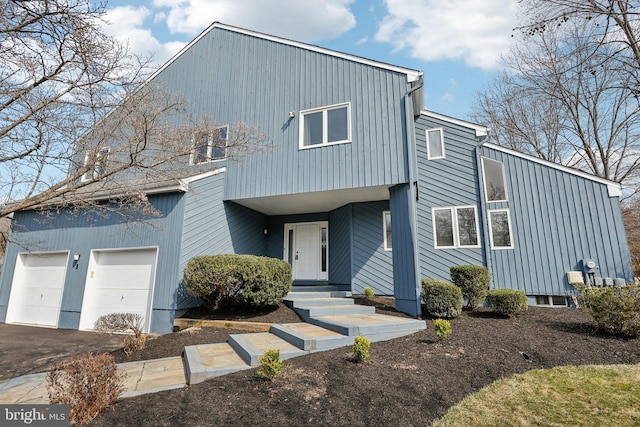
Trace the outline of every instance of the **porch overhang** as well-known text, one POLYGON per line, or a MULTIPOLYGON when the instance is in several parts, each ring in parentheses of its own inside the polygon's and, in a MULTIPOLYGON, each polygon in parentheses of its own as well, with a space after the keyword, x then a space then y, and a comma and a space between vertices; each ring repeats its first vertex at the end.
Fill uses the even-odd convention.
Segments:
POLYGON ((301 193, 230 200, 236 203, 246 207, 270 216, 279 215, 286 215, 301 214, 323 212, 328 212, 350 203, 367 202, 383 200, 389 200, 389 186, 379 186, 315 192, 301 193))

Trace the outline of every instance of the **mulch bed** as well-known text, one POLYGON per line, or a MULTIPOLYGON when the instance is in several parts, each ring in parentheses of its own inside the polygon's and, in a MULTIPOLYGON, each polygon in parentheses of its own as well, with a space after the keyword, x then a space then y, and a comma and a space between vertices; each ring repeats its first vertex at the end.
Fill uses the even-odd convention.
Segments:
MULTIPOLYGON (((516 318, 501 317, 486 309, 464 313, 452 321, 453 334, 443 342, 438 342, 428 319, 427 330, 405 337, 371 344, 371 363, 357 364, 350 361, 351 351, 348 347, 304 356, 286 361, 284 371, 272 382, 257 379, 254 369, 210 380, 181 389, 119 400, 90 424, 96 426, 153 426, 238 425, 242 426, 271 425, 406 425, 427 425, 444 414, 447 409, 472 393, 500 378, 534 369, 577 364, 640 364, 640 339, 626 340, 607 336, 593 331, 589 317, 578 310, 532 307, 516 318)), ((161 357, 174 355, 179 346, 216 339, 222 341, 231 330, 206 330, 170 334, 149 342, 148 356, 161 357)))

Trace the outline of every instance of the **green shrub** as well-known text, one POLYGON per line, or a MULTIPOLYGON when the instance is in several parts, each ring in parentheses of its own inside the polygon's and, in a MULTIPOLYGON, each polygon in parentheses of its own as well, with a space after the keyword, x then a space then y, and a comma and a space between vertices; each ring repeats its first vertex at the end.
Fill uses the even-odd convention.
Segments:
POLYGON ((590 287, 588 288, 583 285, 576 286, 579 292, 578 298, 581 309, 592 317, 595 326, 599 329, 616 335, 620 335, 630 337, 636 337, 640 332, 640 297, 637 286, 633 284, 623 286, 619 286, 599 288, 590 287))
POLYGON ((490 274, 487 268, 483 266, 471 265, 458 265, 450 267, 450 274, 452 282, 461 289, 463 298, 467 300, 467 307, 472 309, 485 300, 486 293, 489 288, 490 274))
POLYGON ((452 318, 456 317, 461 313, 462 307, 462 294, 461 289, 449 282, 436 279, 422 278, 422 289, 423 291, 422 298, 425 304, 426 310, 431 316, 442 318, 452 318))
POLYGON ((283 368, 283 363, 280 357, 280 350, 276 349, 272 349, 265 352, 259 360, 261 366, 258 370, 258 375, 263 378, 273 381, 283 368))
POLYGON ((117 399, 124 389, 122 376, 118 371, 112 356, 108 353, 95 355, 88 353, 81 355, 76 355, 69 359, 56 364, 49 370, 47 378, 47 390, 49 398, 51 404, 60 404, 69 405, 69 416, 71 424, 84 424, 96 417, 101 411, 117 399))
POLYGON ((370 355, 370 340, 363 336, 355 336, 355 341, 353 347, 353 360, 359 363, 368 362, 370 355))
POLYGON ((365 287, 364 290, 364 295, 368 298, 374 297, 375 295, 373 289, 370 287, 365 287))
POLYGON ((441 340, 443 340, 449 336, 452 332, 451 324, 448 320, 442 319, 435 319, 433 323, 436 336, 441 340))
POLYGON ((212 256, 200 256, 192 258, 185 269, 183 278, 187 291, 190 295, 199 297, 214 310, 224 305, 232 305, 258 307, 276 305, 281 302, 290 290, 292 283, 291 266, 286 261, 271 258, 248 255, 216 255, 212 256))
POLYGON ((506 315, 511 316, 523 311, 528 310, 528 301, 525 292, 521 290, 509 289, 496 289, 488 291, 487 296, 489 305, 494 308, 496 312, 506 315))

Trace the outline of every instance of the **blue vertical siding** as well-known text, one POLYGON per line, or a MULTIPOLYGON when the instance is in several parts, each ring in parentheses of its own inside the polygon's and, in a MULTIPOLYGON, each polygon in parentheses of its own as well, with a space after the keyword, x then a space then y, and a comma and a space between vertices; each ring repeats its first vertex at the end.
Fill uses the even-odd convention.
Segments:
MULTIPOLYGON (((182 192, 149 196, 149 202, 161 213, 159 218, 149 218, 147 224, 136 222, 126 224, 119 215, 102 216, 87 212, 77 214, 66 210, 49 217, 30 211, 16 213, 12 234, 12 241, 7 248, 0 286, 0 320, 4 321, 18 252, 31 251, 57 251, 66 250, 73 254, 81 254, 81 259, 77 269, 68 266, 61 307, 59 328, 78 328, 90 252, 95 249, 149 247, 159 247, 153 303, 153 310, 173 310, 176 301, 178 266, 175 254, 180 250, 184 200, 182 192)), ((152 330, 157 330, 152 318, 152 330)))
MULTIPOLYGON (((352 292, 362 294, 365 287, 371 287, 376 295, 394 295, 393 258, 392 251, 384 251, 383 217, 381 212, 389 210, 389 201, 381 201, 366 203, 356 203, 352 205, 353 225, 352 262, 352 292)), ((392 221, 396 219, 392 215, 392 221)))
POLYGON ((351 266, 354 249, 352 245, 353 226, 352 211, 352 205, 349 204, 334 210, 329 213, 329 283, 339 285, 350 285, 352 276, 351 266))
POLYGON ((418 219, 418 242, 420 261, 420 276, 445 280, 450 280, 450 266, 465 264, 486 265, 483 248, 435 249, 434 244, 432 208, 459 206, 474 206, 478 207, 479 239, 482 240, 484 225, 479 207, 481 182, 478 181, 478 169, 475 152, 477 143, 474 130, 433 118, 422 115, 416 121, 416 148, 418 163, 419 191, 419 199, 417 203, 418 219), (427 160, 426 129, 443 128, 445 159, 427 160))
POLYGON ((402 184, 390 188, 390 208, 392 219, 392 252, 394 287, 394 294, 396 301, 396 309, 414 315, 420 315, 421 311, 420 300, 420 277, 416 227, 417 225, 415 200, 416 194, 415 186, 407 184, 402 184))
POLYGON ((628 246, 618 197, 610 197, 606 184, 595 181, 487 147, 483 147, 480 154, 503 163, 508 187, 508 202, 486 203, 486 209, 509 208, 511 217, 514 245, 514 249, 489 250, 489 265, 493 275, 493 285, 498 288, 516 287, 525 290, 528 295, 565 295, 573 290, 566 280, 566 272, 570 270, 580 270, 580 260, 592 258, 599 264, 599 277, 621 277, 629 281, 633 280, 633 274, 628 246))
POLYGON ((406 148, 404 128, 404 112, 399 106, 408 87, 406 74, 361 63, 339 57, 221 28, 213 28, 154 78, 167 89, 181 94, 190 101, 191 114, 196 117, 207 116, 222 124, 247 123, 270 137, 273 147, 267 151, 251 155, 240 162, 229 162, 225 187, 225 200, 231 200, 264 196, 395 184, 407 181, 406 148), (299 150, 300 113, 290 119, 289 113, 343 102, 351 102, 352 142, 343 144, 299 150))

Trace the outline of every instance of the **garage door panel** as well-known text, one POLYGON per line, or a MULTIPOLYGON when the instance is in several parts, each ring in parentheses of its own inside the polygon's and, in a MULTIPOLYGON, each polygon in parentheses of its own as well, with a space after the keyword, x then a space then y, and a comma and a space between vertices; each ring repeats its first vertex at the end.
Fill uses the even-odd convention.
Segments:
POLYGON ((103 315, 113 313, 133 313, 142 315, 148 332, 148 327, 155 274, 157 249, 133 249, 135 250, 93 251, 86 283, 80 325, 80 329, 92 329, 97 319, 103 315))
POLYGON ((61 253, 39 254, 19 254, 15 267, 7 315, 6 323, 21 323, 57 327, 67 267, 68 252, 61 253))

